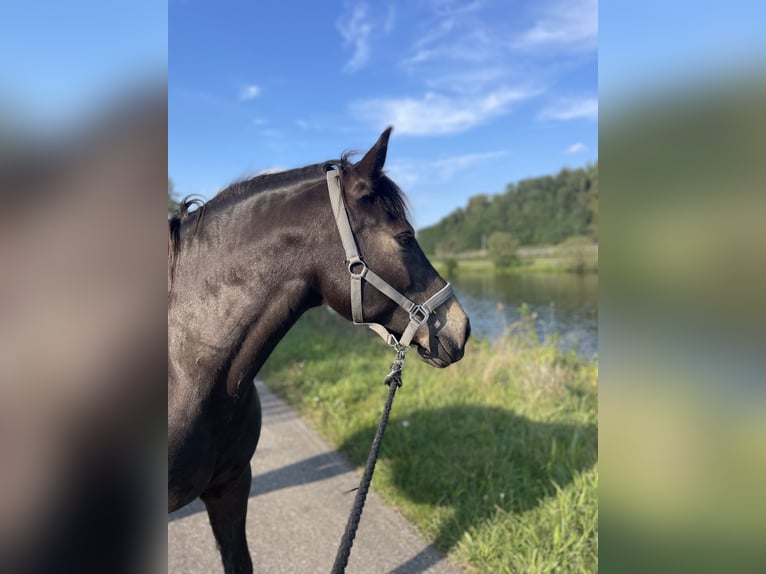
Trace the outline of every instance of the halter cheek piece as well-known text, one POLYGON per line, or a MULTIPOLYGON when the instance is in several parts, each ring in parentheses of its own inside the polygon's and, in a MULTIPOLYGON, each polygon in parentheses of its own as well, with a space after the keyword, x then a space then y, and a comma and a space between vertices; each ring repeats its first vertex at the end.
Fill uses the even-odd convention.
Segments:
POLYGON ((448 283, 424 303, 418 305, 399 292, 369 268, 359 253, 342 195, 342 181, 338 169, 329 169, 326 174, 329 195, 336 223, 344 249, 350 276, 352 317, 354 325, 365 325, 377 333, 390 345, 402 350, 408 347, 418 328, 427 322, 433 311, 453 296, 452 286, 448 283), (362 285, 364 279, 383 294, 403 308, 409 315, 410 321, 399 340, 382 325, 375 323, 366 323, 363 318, 362 285))

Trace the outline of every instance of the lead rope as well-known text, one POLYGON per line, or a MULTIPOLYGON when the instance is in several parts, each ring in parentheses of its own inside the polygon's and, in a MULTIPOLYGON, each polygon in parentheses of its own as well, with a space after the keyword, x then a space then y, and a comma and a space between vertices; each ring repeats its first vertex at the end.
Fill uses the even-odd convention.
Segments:
POLYGON ((332 574, 344 574, 358 526, 360 521, 366 498, 371 482, 396 390, 402 385, 401 373, 404 366, 404 359, 405 349, 397 345, 397 357, 391 365, 391 369, 384 382, 389 386, 388 396, 381 416, 362 477, 355 498, 354 502, 332 569, 332 574))

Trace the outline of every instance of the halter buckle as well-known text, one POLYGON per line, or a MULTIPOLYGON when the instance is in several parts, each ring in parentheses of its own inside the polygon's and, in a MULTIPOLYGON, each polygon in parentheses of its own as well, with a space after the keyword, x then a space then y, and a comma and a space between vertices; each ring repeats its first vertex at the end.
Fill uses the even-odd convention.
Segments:
POLYGON ((422 305, 416 303, 409 312, 410 319, 416 323, 419 327, 427 321, 430 314, 422 305))

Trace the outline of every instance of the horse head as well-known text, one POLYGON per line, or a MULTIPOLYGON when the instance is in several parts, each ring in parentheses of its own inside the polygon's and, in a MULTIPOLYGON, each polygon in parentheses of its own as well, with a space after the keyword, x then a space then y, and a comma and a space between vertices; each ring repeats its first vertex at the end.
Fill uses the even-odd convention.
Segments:
MULTIPOLYGON (((403 194, 399 188, 383 171, 391 128, 387 128, 360 161, 354 164, 344 161, 337 165, 338 191, 333 206, 341 239, 333 233, 339 251, 341 242, 347 256, 324 262, 320 277, 324 299, 335 310, 354 323, 375 324, 383 327, 379 332, 407 345, 411 341, 424 361, 432 366, 445 367, 462 358, 470 330, 469 319, 444 279, 435 270, 418 244, 413 227, 408 220, 403 194)), ((328 177, 328 188, 333 195, 331 177, 328 177)))

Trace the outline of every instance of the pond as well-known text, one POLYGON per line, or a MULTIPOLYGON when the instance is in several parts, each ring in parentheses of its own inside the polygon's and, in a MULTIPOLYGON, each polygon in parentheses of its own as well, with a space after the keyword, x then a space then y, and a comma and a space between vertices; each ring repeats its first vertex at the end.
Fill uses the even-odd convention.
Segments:
POLYGON ((514 322, 520 318, 519 307, 526 303, 530 310, 537 315, 536 324, 539 338, 543 339, 555 333, 559 334, 559 346, 563 349, 574 349, 581 357, 591 359, 598 351, 598 275, 593 273, 580 274, 568 273, 528 273, 503 275, 458 275, 450 278, 460 301, 471 320, 472 333, 479 337, 492 338, 499 336, 514 322))

